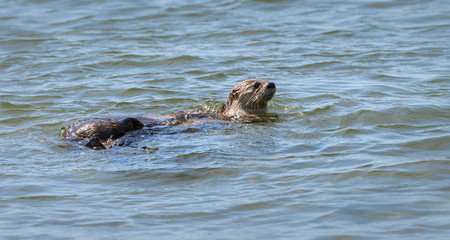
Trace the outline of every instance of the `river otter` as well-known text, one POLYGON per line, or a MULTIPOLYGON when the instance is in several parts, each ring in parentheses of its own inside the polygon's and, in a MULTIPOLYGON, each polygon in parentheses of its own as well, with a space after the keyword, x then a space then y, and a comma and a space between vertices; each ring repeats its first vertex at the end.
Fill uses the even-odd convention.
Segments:
POLYGON ((180 111, 165 115, 151 115, 138 118, 148 126, 160 125, 171 126, 187 126, 204 122, 217 121, 219 120, 229 122, 256 122, 263 121, 257 116, 266 112, 268 102, 274 95, 276 91, 276 87, 274 83, 261 79, 250 79, 239 83, 233 87, 228 96, 226 101, 222 105, 219 111, 206 111, 202 109, 198 109, 185 111, 180 111))
POLYGON ((143 128, 144 124, 137 119, 138 118, 129 117, 122 120, 117 120, 113 118, 95 118, 77 121, 66 128, 63 134, 66 139, 71 140, 86 140, 85 146, 95 149, 104 149, 112 147, 114 145, 113 140, 124 136, 127 132, 143 128))
POLYGON ((105 118, 96 118, 79 121, 71 125, 64 131, 63 135, 66 139, 73 140, 82 140, 87 141, 86 146, 95 149, 103 149, 112 147, 116 144, 115 140, 123 136, 128 132, 146 127, 147 133, 153 133, 159 131, 164 127, 177 126, 187 126, 204 122, 219 121, 228 122, 232 121, 236 122, 254 122, 261 121, 258 115, 266 112, 268 102, 274 95, 276 91, 276 87, 274 83, 261 79, 251 79, 239 83, 233 87, 226 101, 219 111, 213 112, 200 109, 186 111, 182 111, 165 115, 151 115, 135 118, 126 118, 120 121, 115 119, 105 118))

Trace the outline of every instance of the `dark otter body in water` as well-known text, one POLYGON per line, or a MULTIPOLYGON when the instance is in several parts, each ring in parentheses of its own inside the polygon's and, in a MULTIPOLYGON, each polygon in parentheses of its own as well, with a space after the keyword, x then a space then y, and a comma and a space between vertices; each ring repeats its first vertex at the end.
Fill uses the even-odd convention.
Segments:
POLYGON ((71 140, 87 140, 86 146, 95 149, 103 149, 112 147, 113 144, 112 141, 125 135, 127 132, 143 128, 145 125, 136 118, 129 117, 122 120, 118 120, 109 118, 95 118, 77 121, 66 128, 65 133, 63 134, 66 139, 71 140))
POLYGON ((115 140, 123 136, 128 132, 146 127, 148 133, 154 133, 158 127, 183 126, 187 126, 205 122, 209 122, 213 121, 220 122, 254 122, 263 121, 257 116, 266 112, 268 102, 274 95, 276 91, 276 87, 274 83, 261 79, 252 79, 241 82, 233 87, 226 101, 218 112, 209 112, 198 109, 196 110, 182 111, 166 115, 152 115, 136 118, 127 118, 120 121, 108 118, 96 118, 79 121, 69 126, 65 131, 64 135, 66 139, 73 140, 83 140, 87 141, 86 146, 95 149, 103 149, 112 147, 116 144, 115 140))

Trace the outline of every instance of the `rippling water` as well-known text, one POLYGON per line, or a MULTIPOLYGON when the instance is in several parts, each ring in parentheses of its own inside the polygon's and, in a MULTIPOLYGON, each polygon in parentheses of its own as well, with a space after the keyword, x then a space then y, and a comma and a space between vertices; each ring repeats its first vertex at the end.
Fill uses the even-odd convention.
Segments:
POLYGON ((450 234, 450 61, 449 57, 450 5, 444 0, 386 1, 292 1, 247 1, 229 0, 207 1, 131 1, 7 0, 0 3, 0 195, 0 237, 4 239, 318 239, 447 239, 450 234), (58 129, 82 118, 105 116, 133 116, 168 113, 179 110, 201 107, 214 108, 237 82, 254 77, 269 79, 277 84, 277 93, 269 106, 269 111, 278 115, 278 122, 258 124, 235 124, 228 126, 199 126, 200 132, 150 135, 126 147, 95 151, 62 141, 58 129))

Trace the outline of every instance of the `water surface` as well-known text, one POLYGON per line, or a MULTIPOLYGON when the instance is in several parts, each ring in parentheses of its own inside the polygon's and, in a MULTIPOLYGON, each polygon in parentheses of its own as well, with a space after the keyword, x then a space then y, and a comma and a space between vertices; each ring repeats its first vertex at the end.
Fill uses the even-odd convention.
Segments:
POLYGON ((379 239, 446 239, 450 233, 450 83, 449 39, 450 31, 450 5, 444 0, 388 1, 244 1, 230 0, 208 1, 83 1, 7 0, 0 3, 0 161, 0 237, 4 239, 379 239), (133 116, 168 113, 184 109, 217 107, 236 83, 254 77, 267 79, 277 84, 277 93, 269 105, 269 112, 279 116, 276 122, 253 124, 211 125, 199 126, 200 132, 151 135, 125 146, 97 152, 62 140, 58 129, 79 119, 103 116, 133 116))

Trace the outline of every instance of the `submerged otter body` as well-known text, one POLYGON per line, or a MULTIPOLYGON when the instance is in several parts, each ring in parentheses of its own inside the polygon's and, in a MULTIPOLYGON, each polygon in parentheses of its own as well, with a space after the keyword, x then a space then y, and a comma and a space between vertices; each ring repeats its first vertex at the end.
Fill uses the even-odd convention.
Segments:
POLYGON ((222 106, 220 110, 216 112, 210 112, 199 109, 187 111, 182 111, 166 115, 152 115, 135 118, 126 118, 122 120, 118 120, 109 118, 95 118, 77 121, 65 129, 64 137, 69 140, 82 140, 87 141, 86 146, 95 149, 103 149, 112 147, 116 144, 114 140, 122 137, 128 132, 140 129, 144 127, 153 134, 157 128, 175 126, 188 126, 200 123, 215 121, 216 122, 254 122, 263 121, 257 116, 266 112, 268 102, 274 95, 276 91, 276 87, 274 83, 261 79, 251 79, 239 83, 233 87, 226 101, 222 106))

